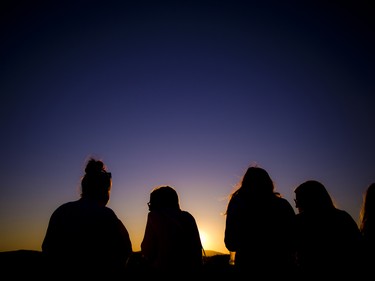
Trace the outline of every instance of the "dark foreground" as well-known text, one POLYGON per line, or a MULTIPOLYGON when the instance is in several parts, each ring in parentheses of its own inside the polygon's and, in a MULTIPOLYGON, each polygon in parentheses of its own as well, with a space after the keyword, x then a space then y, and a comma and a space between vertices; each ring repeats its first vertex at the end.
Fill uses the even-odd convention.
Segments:
MULTIPOLYGON (((43 269, 42 256, 40 251, 24 250, 12 251, 0 252, 0 278, 6 277, 10 280, 17 280, 20 278, 36 279, 41 277, 43 273, 43 269)), ((229 255, 225 254, 220 254, 218 255, 208 256, 204 258, 204 263, 202 273, 205 277, 222 277, 233 272, 233 268, 229 264, 229 255)), ((147 274, 146 269, 143 264, 141 256, 139 252, 135 252, 130 259, 126 271, 126 276, 130 275, 133 276, 143 276, 147 274)))

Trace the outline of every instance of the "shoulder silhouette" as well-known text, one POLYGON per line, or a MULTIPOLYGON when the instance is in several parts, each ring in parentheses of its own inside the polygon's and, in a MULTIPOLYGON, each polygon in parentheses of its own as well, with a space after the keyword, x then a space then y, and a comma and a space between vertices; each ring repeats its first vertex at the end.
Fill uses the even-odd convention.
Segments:
POLYGON ((122 270, 125 270, 126 263, 132 252, 132 246, 127 229, 112 209, 106 207, 110 197, 110 191, 112 184, 111 173, 107 172, 103 162, 99 160, 90 159, 87 164, 84 175, 81 181, 81 198, 75 201, 64 203, 55 210, 51 216, 42 245, 42 252, 46 262, 46 273, 52 279, 56 277, 88 277, 111 276, 111 274, 120 274, 122 270))
POLYGON ((235 253, 235 261, 234 265, 237 271, 248 276, 253 275, 256 277, 292 277, 294 269, 294 248, 293 241, 295 213, 291 204, 276 191, 272 180, 267 171, 262 168, 255 166, 251 166, 247 170, 237 188, 231 195, 227 208, 226 215, 225 234, 224 241, 228 250, 235 253))
POLYGON ((195 219, 189 212, 180 209, 178 194, 175 189, 169 186, 158 186, 152 190, 150 194, 149 209, 144 236, 141 246, 141 251, 150 271, 157 273, 176 273, 184 275, 189 274, 194 274, 200 272, 203 260, 202 253, 202 246, 198 229, 195 219))
POLYGON ((296 217, 297 259, 299 271, 301 278, 313 277, 344 277, 350 274, 355 274, 358 268, 357 263, 360 239, 359 228, 355 221, 347 212, 336 207, 330 195, 325 187, 320 181, 310 180, 299 185, 295 190, 295 200, 298 213, 296 217))

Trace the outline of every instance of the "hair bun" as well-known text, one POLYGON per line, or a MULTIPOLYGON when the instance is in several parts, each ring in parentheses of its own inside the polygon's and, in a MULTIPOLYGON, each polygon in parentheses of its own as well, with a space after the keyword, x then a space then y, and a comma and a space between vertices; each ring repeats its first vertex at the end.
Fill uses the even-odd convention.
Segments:
POLYGON ((105 167, 103 162, 99 160, 91 159, 90 159, 87 164, 85 170, 86 174, 97 174, 102 172, 105 171, 105 167))

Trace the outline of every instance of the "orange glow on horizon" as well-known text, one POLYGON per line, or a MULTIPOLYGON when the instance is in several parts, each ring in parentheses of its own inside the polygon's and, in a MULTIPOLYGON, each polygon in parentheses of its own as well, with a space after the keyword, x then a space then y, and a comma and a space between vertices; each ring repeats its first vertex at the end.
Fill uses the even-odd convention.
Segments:
POLYGON ((200 230, 199 233, 202 245, 205 250, 207 247, 208 236, 206 232, 200 230))

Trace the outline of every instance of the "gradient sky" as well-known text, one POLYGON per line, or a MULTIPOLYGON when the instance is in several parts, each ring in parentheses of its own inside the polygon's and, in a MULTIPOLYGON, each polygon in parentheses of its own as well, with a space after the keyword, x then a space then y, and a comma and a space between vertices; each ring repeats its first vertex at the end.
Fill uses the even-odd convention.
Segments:
POLYGON ((227 197, 250 164, 257 163, 269 172, 279 192, 293 204, 293 189, 307 179, 317 179, 327 187, 339 208, 346 209, 357 221, 363 193, 368 184, 375 181, 375 101, 374 10, 362 1, 338 1, 322 4, 305 1, 78 1, 3 1, 1 10, 0 79, 1 105, 0 172, 0 251, 24 249, 40 250, 50 215, 62 203, 78 199, 80 181, 88 157, 93 156, 103 159, 113 176, 113 187, 109 205, 128 228, 135 252, 139 250, 147 218, 149 194, 154 186, 165 184, 175 187, 180 197, 180 206, 195 216, 206 249, 228 253, 223 243, 227 197))

